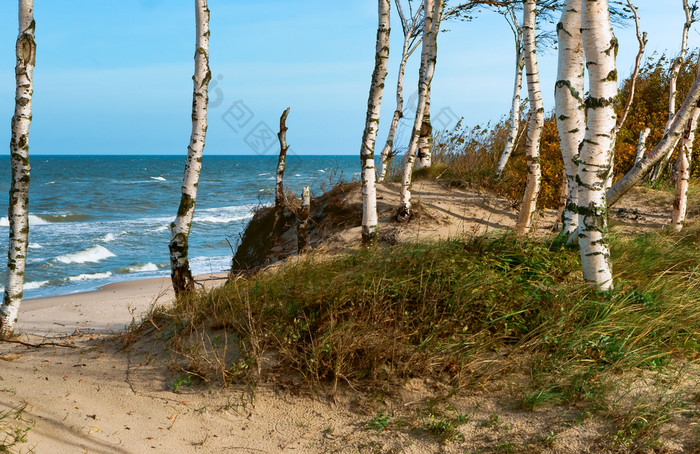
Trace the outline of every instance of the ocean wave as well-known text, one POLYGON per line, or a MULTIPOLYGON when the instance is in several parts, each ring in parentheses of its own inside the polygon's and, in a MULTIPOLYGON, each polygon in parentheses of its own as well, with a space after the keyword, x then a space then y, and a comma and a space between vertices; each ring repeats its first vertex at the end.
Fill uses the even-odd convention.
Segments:
MULTIPOLYGON (((50 283, 50 281, 46 280, 42 281, 38 281, 28 282, 24 284, 23 289, 26 290, 30 290, 37 289, 46 285, 50 283)), ((4 292, 4 287, 3 290, 4 292)))
POLYGON ((73 282, 78 281, 82 281, 102 279, 108 278, 112 276, 112 273, 108 271, 109 272, 100 273, 86 274, 82 274, 75 276, 68 277, 67 280, 73 282))
POLYGON ((99 242, 100 241, 105 242, 111 242, 115 240, 116 238, 116 237, 113 233, 109 233, 104 236, 105 237, 100 238, 99 242))
POLYGON ((245 220, 249 219, 253 217, 253 212, 257 205, 241 205, 235 206, 203 209, 195 214, 195 221, 202 223, 228 223, 245 220))
POLYGON ((197 257, 190 259, 190 263, 193 274, 198 275, 203 274, 224 272, 228 272, 231 267, 231 256, 219 256, 217 257, 197 257))
MULTIPOLYGON (((29 222, 30 226, 35 225, 46 225, 51 223, 43 218, 39 216, 30 214, 29 217, 29 222)), ((7 217, 0 217, 0 227, 9 227, 9 221, 7 217)))
POLYGON ((93 217, 89 215, 75 214, 64 214, 60 215, 42 215, 42 219, 51 223, 59 223, 66 222, 64 223, 74 222, 78 222, 87 221, 93 219, 93 217))
POLYGON ((29 243, 28 246, 31 249, 40 249, 44 247, 41 244, 37 243, 29 243))
POLYGON ((67 254, 56 257, 56 260, 64 264, 79 263, 96 262, 115 256, 111 251, 102 246, 95 246, 88 249, 78 252, 70 254, 67 254))
POLYGON ((151 176, 150 178, 153 180, 160 181, 167 181, 164 177, 160 176, 156 177, 151 176))
POLYGON ((157 265, 153 263, 148 263, 141 265, 133 266, 126 268, 129 272, 139 272, 158 271, 159 269, 157 265))
POLYGON ((253 217, 252 213, 248 215, 228 216, 224 215, 220 216, 207 216, 199 217, 195 218, 195 221, 203 223, 229 223, 249 219, 253 217))

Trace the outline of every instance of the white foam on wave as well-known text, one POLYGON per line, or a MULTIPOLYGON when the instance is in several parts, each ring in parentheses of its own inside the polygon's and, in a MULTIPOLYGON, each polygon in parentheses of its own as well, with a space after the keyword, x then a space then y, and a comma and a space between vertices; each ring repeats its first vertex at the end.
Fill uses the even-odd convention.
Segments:
POLYGON ((62 263, 68 264, 73 263, 79 263, 96 262, 115 256, 111 251, 102 246, 95 246, 79 252, 64 255, 56 257, 56 260, 62 263))
POLYGON ((323 173, 325 173, 325 170, 321 169, 319 169, 318 172, 323 173))
POLYGON ((127 268, 131 272, 143 272, 154 271, 158 271, 159 269, 157 265, 153 263, 147 263, 143 265, 134 266, 127 268))
POLYGON ((109 233, 104 236, 105 237, 100 238, 100 241, 105 242, 111 242, 115 240, 116 238, 116 237, 113 233, 109 233))
POLYGON ((44 247, 41 244, 37 243, 29 243, 28 246, 31 249, 40 249, 44 247))
POLYGON ((77 275, 79 276, 74 276, 68 277, 68 281, 74 282, 75 281, 85 281, 90 280, 103 279, 111 277, 112 273, 108 271, 103 273, 83 274, 77 275))
POLYGON ((220 256, 218 257, 197 257, 190 259, 190 263, 193 274, 198 275, 212 273, 228 272, 231 267, 231 256, 220 256))
POLYGON ((46 285, 50 283, 47 279, 43 281, 37 281, 29 282, 25 283, 23 289, 26 290, 30 290, 37 289, 46 285))
POLYGON ((268 172, 264 173, 261 173, 257 175, 259 176, 266 176, 271 174, 268 172))
POLYGON ((198 214, 195 215, 195 221, 203 223, 228 223, 245 220, 249 219, 253 217, 253 211, 256 207, 256 205, 242 205, 238 206, 233 206, 217 208, 211 208, 200 210, 198 214))
POLYGON ((168 181, 163 177, 160 176, 156 177, 152 177, 154 176, 150 177, 152 180, 161 181, 168 181))
MULTIPOLYGON (((45 225, 50 224, 50 222, 38 216, 30 214, 29 217, 29 222, 30 226, 35 225, 45 225)), ((9 227, 9 221, 7 217, 1 217, 0 220, 0 227, 9 227)))

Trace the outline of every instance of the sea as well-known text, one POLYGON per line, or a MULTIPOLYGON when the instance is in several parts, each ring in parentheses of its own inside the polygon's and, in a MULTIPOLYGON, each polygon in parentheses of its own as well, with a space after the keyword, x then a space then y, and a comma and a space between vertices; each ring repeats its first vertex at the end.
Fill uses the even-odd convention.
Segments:
MULTIPOLYGON (((169 255, 170 225, 177 211, 185 162, 185 156, 30 156, 31 165, 29 246, 25 279, 25 298, 49 297, 94 290, 109 283, 169 275, 169 255)), ((277 160, 275 156, 204 156, 194 219, 191 231, 189 255, 192 272, 198 274, 227 271, 241 235, 256 208, 273 203, 277 160)), ((288 156, 284 188, 297 194, 308 184, 314 196, 340 182, 359 179, 359 156, 288 156)), ((0 160, 0 247, 7 252, 9 233, 7 211, 10 171, 9 157, 0 160)), ((5 253, 0 267, 4 268, 5 253)))

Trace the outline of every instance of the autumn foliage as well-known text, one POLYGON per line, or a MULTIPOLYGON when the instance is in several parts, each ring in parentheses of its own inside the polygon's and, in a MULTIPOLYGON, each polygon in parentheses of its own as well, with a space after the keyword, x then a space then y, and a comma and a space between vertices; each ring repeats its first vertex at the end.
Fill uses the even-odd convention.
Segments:
MULTIPOLYGON (((441 177, 448 179, 452 185, 471 185, 485 187, 509 199, 516 205, 520 202, 525 186, 527 168, 524 153, 526 130, 520 132, 515 149, 503 175, 499 179, 495 175, 496 164, 505 145, 509 128, 509 121, 504 119, 497 123, 469 128, 460 124, 453 130, 439 133, 435 140, 434 165, 446 167, 441 177)), ((669 94, 669 71, 672 61, 664 55, 652 55, 641 68, 637 83, 636 94, 626 121, 617 138, 614 156, 615 179, 621 178, 634 165, 640 133, 647 127, 652 128, 647 143, 647 150, 651 150, 662 138, 668 118, 669 94)), ((559 145, 555 118, 553 112, 546 116, 541 146, 542 182, 538 206, 554 209, 558 206, 563 174, 563 164, 559 145)), ((694 82, 698 55, 697 50, 689 56, 682 67, 678 81, 677 105, 681 104, 694 82)), ((616 109, 619 115, 629 95, 630 83, 629 77, 621 83, 616 109)), ((523 101, 523 129, 527 127, 527 103, 523 101)), ((700 143, 694 143, 694 157, 700 150, 700 143)))

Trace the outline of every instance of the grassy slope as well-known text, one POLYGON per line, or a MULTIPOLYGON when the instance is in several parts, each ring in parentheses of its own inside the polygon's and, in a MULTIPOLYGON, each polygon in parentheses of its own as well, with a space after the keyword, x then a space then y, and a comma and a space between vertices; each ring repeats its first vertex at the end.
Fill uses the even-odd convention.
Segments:
POLYGON ((580 276, 578 253, 544 241, 520 241, 511 236, 476 238, 397 246, 389 249, 365 250, 330 259, 312 256, 291 262, 273 271, 242 278, 222 288, 179 303, 166 317, 166 324, 174 328, 173 345, 187 357, 193 374, 204 376, 216 372, 225 381, 259 379, 292 370, 310 384, 348 382, 358 389, 387 391, 408 378, 432 376, 456 389, 514 374, 529 376, 519 391, 521 408, 530 409, 556 404, 573 405, 620 420, 615 440, 630 444, 659 435, 656 429, 675 409, 693 406, 698 395, 678 394, 667 400, 662 388, 660 398, 619 414, 612 410, 625 375, 676 371, 690 367, 700 350, 700 225, 690 225, 681 236, 662 231, 634 237, 612 237, 612 251, 617 287, 613 292, 601 294, 585 287, 580 276), (191 335, 207 326, 207 345, 196 345, 203 337, 191 335), (223 354, 224 339, 234 339, 235 348, 223 354), (217 360, 197 360, 206 350, 217 360))

